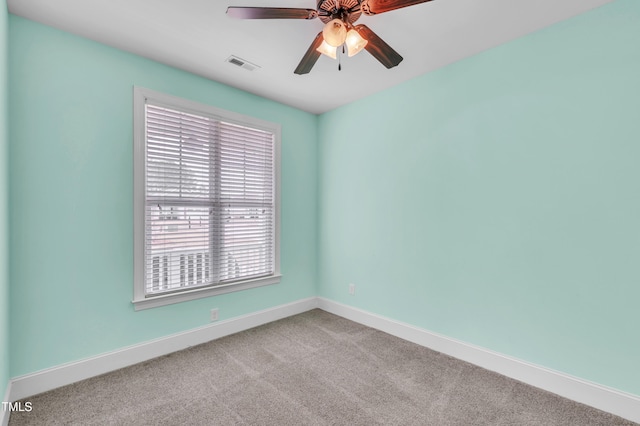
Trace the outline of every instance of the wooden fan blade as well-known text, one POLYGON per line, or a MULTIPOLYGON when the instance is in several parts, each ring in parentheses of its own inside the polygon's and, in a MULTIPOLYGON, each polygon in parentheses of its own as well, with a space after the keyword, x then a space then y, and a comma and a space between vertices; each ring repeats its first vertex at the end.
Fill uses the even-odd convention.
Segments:
POLYGON ((369 15, 373 15, 382 13, 406 7, 428 2, 433 0, 363 0, 361 4, 361 9, 364 14, 369 15))
POLYGON ((404 58, 400 55, 370 29, 366 26, 362 24, 355 26, 355 30, 365 39, 369 42, 365 47, 366 50, 387 68, 391 68, 397 66, 404 58))
POLYGON ((317 11, 313 9, 291 8, 252 7, 228 7, 227 14, 231 17, 239 19, 313 19, 317 17, 317 11))
POLYGON ((309 73, 317 61, 321 54, 317 49, 322 43, 324 40, 322 32, 320 32, 316 37, 303 57, 294 72, 296 74, 300 75, 309 73))

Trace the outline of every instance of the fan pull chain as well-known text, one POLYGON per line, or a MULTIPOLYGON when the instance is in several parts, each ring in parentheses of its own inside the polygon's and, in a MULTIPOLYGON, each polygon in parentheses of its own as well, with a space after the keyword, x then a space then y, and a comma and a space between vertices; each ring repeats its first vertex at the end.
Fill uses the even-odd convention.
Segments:
MULTIPOLYGON (((341 71, 341 56, 342 56, 339 51, 338 54, 338 62, 339 60, 338 66, 338 70, 341 71)), ((342 48, 342 54, 345 54, 345 46, 343 43, 342 48)))

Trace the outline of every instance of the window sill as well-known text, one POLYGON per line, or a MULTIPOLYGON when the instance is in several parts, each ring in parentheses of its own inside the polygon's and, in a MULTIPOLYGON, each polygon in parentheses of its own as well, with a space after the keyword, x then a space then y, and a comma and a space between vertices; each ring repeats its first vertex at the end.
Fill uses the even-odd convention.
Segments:
POLYGON ((279 283, 281 278, 281 274, 276 274, 271 276, 245 281, 221 285, 213 287, 196 288, 196 289, 175 293, 153 296, 141 299, 136 299, 131 302, 134 306, 135 311, 143 310, 197 299, 248 289, 279 283))

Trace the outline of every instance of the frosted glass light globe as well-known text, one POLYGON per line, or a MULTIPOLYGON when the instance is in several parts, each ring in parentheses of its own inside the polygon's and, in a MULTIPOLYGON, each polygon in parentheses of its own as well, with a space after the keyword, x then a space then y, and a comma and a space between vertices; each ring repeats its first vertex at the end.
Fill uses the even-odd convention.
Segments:
POLYGON ((322 42, 322 43, 316 50, 321 53, 333 59, 337 59, 336 49, 338 49, 335 47, 330 45, 325 41, 322 42))
POLYGON ((348 56, 351 57, 355 55, 361 51, 369 42, 363 38, 354 28, 348 31, 346 39, 346 43, 348 50, 348 56))
POLYGON ((340 46, 345 42, 347 34, 347 29, 343 21, 339 19, 333 19, 326 24, 323 29, 323 36, 325 41, 330 45, 336 47, 340 46))

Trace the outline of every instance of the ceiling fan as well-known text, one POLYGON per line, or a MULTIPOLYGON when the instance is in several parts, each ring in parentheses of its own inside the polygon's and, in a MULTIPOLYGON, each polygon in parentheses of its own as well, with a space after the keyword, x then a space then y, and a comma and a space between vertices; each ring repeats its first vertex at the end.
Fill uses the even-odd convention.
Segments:
POLYGON ((319 18, 325 25, 323 29, 316 37, 293 73, 301 75, 309 73, 320 56, 324 54, 336 60, 338 47, 342 47, 342 52, 348 51, 348 56, 352 56, 365 49, 388 69, 396 66, 404 59, 399 54, 364 24, 353 25, 360 17, 362 13, 366 15, 374 15, 422 3, 428 2, 433 0, 317 0, 317 9, 262 7, 228 7, 227 14, 231 17, 241 19, 305 19, 309 20, 319 18))

